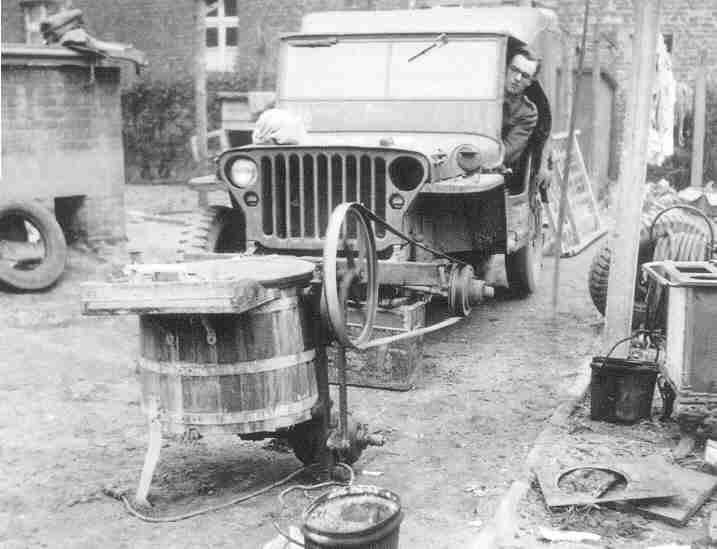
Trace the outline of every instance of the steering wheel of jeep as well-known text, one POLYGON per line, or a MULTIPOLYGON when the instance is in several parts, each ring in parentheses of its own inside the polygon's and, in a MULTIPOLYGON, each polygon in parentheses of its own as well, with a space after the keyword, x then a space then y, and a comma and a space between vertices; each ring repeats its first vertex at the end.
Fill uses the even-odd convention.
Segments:
POLYGON ((323 298, 326 306, 322 308, 322 314, 337 341, 346 346, 355 347, 367 341, 371 335, 378 305, 378 262, 374 235, 368 220, 356 203, 347 202, 337 205, 330 218, 326 234, 323 255, 323 298))

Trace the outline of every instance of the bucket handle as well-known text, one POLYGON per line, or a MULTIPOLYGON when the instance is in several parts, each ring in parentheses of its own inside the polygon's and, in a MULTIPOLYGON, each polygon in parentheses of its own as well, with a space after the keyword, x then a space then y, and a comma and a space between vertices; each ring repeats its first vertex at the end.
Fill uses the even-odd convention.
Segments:
MULTIPOLYGON (((328 481, 313 485, 294 485, 284 490, 277 496, 280 503, 280 514, 286 504, 284 497, 290 492, 296 490, 303 490, 305 494, 309 491, 334 486, 349 486, 353 484, 354 480, 354 473, 352 468, 347 464, 339 461, 335 466, 344 468, 349 474, 349 478, 348 482, 328 481)), ((273 525, 277 532, 291 543, 304 548, 305 544, 294 538, 282 529, 276 520, 272 520, 273 525)))
MULTIPOLYGON (((614 351, 620 344, 630 340, 636 336, 642 334, 646 334, 655 337, 660 335, 653 331, 642 329, 644 330, 637 330, 627 337, 621 339, 617 341, 603 358, 602 365, 604 366, 607 360, 614 351)), ((654 362, 657 363, 659 358, 660 349, 658 345, 654 344, 656 351, 654 362)))

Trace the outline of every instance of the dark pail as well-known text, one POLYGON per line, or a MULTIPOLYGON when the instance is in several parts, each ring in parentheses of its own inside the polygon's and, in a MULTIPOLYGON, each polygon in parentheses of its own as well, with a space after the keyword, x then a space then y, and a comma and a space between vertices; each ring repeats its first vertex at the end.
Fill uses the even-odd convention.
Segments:
POLYGON ((372 486, 353 485, 339 488, 322 495, 308 507, 304 514, 302 529, 306 549, 398 549, 399 529, 403 516, 399 497, 391 491, 372 486))
POLYGON ((593 357, 591 365, 591 419, 610 422, 631 423, 650 417, 657 374, 656 363, 613 358, 593 357))

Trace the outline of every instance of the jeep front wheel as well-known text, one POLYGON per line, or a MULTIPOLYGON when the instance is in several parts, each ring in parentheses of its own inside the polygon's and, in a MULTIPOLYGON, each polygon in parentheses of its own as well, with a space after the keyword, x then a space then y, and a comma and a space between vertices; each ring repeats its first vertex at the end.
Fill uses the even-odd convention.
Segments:
POLYGON ((520 296, 527 296, 535 292, 538 288, 543 261, 543 234, 540 216, 538 214, 538 221, 533 235, 527 244, 511 254, 506 254, 505 261, 506 275, 510 291, 514 294, 520 296))
POLYGON ((204 209, 185 232, 180 251, 182 255, 197 253, 213 252, 218 253, 236 253, 246 251, 246 229, 244 216, 242 210, 224 206, 210 206, 204 209))

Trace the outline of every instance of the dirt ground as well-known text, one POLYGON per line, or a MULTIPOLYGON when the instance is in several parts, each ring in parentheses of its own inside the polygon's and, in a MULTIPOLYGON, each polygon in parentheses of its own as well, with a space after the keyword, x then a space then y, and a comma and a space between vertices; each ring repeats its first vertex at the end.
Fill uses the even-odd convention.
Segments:
MULTIPOLYGON (((176 523, 150 524, 131 517, 118 501, 103 494, 105 485, 135 491, 146 448, 147 426, 139 407, 139 389, 134 375, 139 333, 136 317, 84 317, 80 309, 80 283, 100 279, 127 261, 126 248, 95 251, 72 249, 66 274, 55 288, 43 294, 0 294, 0 439, 0 546, 7 548, 43 547, 62 548, 226 547, 257 548, 275 535, 272 518, 284 525, 297 524, 308 500, 298 495, 280 512, 276 489, 245 504, 176 523)), ((591 249, 580 256, 563 261, 558 313, 552 313, 550 284, 554 259, 546 258, 542 290, 527 300, 495 299, 478 308, 467 321, 426 338, 424 372, 416 388, 405 393, 349 388, 349 404, 354 414, 387 439, 385 446, 367 449, 356 465, 356 482, 387 487, 401 496, 405 515, 400 534, 401 548, 468 548, 521 468, 538 433, 575 380, 586 356, 596 354, 601 319, 591 305, 585 285, 591 249)), ((277 480, 301 466, 292 454, 270 442, 248 442, 226 435, 191 443, 166 438, 150 494, 154 515, 172 515, 224 502, 277 480)), ((144 262, 173 260, 185 219, 196 206, 196 197, 184 188, 146 187, 127 188, 127 249, 141 251, 144 262)))
MULTIPOLYGON (((695 513, 685 526, 673 526, 661 521, 640 516, 632 512, 623 512, 603 506, 575 506, 555 509, 551 513, 545 506, 539 482, 534 480, 519 509, 519 519, 515 544, 509 547, 531 548, 547 546, 538 542, 535 534, 540 526, 579 532, 588 532, 602 536, 599 546, 614 549, 651 548, 672 544, 699 549, 717 546, 710 543, 707 534, 707 526, 711 512, 717 509, 717 502, 709 498, 695 513)), ((616 463, 658 458, 683 470, 714 474, 714 469, 703 461, 704 442, 698 442, 693 452, 675 459, 673 452, 680 439, 680 429, 675 421, 660 421, 662 403, 659 398, 654 398, 652 417, 632 425, 622 425, 590 420, 590 397, 588 394, 565 424, 554 429, 550 437, 550 450, 544 452, 540 464, 557 461, 571 463, 616 463)), ((551 547, 558 549, 594 548, 596 544, 552 543, 551 547)), ((666 478, 668 482, 684 483, 677 478, 666 478)))

